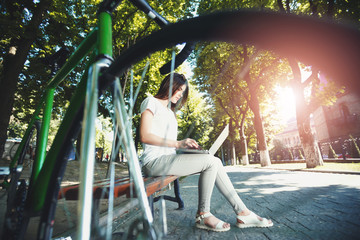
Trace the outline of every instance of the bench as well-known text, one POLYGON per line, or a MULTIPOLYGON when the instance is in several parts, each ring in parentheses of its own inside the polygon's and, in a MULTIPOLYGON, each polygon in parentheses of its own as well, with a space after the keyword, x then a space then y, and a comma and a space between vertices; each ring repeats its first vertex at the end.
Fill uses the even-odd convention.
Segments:
MULTIPOLYGON (((184 209, 184 204, 182 199, 180 195, 179 186, 179 181, 178 176, 166 176, 162 177, 143 177, 144 182, 151 209, 154 214, 154 210, 153 203, 158 201, 162 197, 166 200, 172 201, 178 203, 178 210, 184 209), (174 193, 175 197, 165 195, 161 196, 153 197, 155 193, 159 191, 168 186, 172 181, 174 184, 174 193)), ((97 214, 99 205, 100 199, 109 199, 110 179, 106 179, 94 182, 93 186, 94 210, 93 214, 97 214)), ((131 192, 134 198, 135 192, 133 184, 127 176, 122 178, 116 178, 114 182, 114 198, 116 198, 124 195, 128 198, 131 198, 131 192)), ((74 200, 78 200, 79 184, 75 184, 60 188, 58 199, 74 200)), ((126 212, 128 207, 124 206, 120 213, 126 212)))

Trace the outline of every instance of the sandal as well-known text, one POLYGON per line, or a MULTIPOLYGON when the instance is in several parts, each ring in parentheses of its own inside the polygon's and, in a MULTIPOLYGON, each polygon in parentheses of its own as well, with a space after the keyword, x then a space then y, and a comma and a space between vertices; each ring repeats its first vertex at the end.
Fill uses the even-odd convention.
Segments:
POLYGON ((196 228, 208 230, 218 232, 224 232, 230 230, 230 226, 226 228, 223 227, 224 223, 224 222, 220 220, 214 229, 213 227, 212 227, 205 224, 204 219, 208 217, 213 216, 210 212, 202 215, 197 214, 196 219, 196 228))
POLYGON ((273 222, 265 218, 262 218, 262 220, 259 220, 258 216, 254 213, 252 211, 249 215, 245 216, 239 216, 238 214, 237 219, 243 222, 241 223, 240 224, 237 220, 236 226, 240 228, 260 227, 269 227, 273 226, 273 222))

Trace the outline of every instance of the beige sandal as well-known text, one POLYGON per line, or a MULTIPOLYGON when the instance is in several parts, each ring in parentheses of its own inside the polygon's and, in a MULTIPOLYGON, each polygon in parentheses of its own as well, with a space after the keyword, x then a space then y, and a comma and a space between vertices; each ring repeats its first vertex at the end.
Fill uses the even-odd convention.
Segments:
POLYGON ((273 226, 273 222, 263 217, 261 221, 256 214, 252 212, 249 215, 245 216, 237 216, 237 219, 238 219, 243 222, 241 223, 240 223, 237 221, 236 226, 240 228, 260 227, 269 227, 273 226))
POLYGON ((196 219, 196 228, 208 230, 218 232, 224 232, 230 230, 230 226, 226 228, 223 227, 224 223, 224 222, 220 220, 214 229, 213 227, 207 225, 204 223, 204 219, 208 217, 213 216, 210 212, 202 215, 197 214, 196 219))

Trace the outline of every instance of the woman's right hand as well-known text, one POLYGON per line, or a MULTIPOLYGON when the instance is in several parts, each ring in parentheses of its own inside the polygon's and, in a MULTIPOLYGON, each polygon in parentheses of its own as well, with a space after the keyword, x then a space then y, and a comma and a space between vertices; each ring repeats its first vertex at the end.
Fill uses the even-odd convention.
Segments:
POLYGON ((179 141, 177 141, 177 145, 176 148, 191 148, 195 149, 199 148, 199 146, 197 142, 195 140, 190 138, 186 138, 186 139, 179 141))

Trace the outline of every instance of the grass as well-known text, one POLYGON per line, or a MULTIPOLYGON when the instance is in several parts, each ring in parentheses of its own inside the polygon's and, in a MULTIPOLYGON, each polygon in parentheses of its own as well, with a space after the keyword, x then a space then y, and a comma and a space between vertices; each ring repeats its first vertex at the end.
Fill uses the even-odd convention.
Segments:
MULTIPOLYGON (((343 171, 347 171, 360 172, 360 163, 333 163, 325 162, 323 166, 318 166, 314 168, 310 169, 311 170, 330 170, 343 171)), ((282 164, 273 164, 268 168, 277 169, 287 169, 296 170, 307 169, 306 167, 306 163, 284 163, 282 164)), ((261 167, 260 164, 252 164, 248 166, 251 167, 261 167)))

